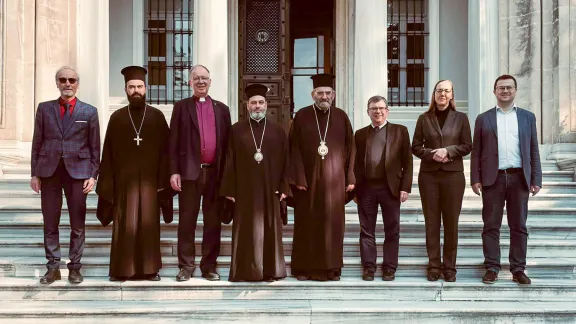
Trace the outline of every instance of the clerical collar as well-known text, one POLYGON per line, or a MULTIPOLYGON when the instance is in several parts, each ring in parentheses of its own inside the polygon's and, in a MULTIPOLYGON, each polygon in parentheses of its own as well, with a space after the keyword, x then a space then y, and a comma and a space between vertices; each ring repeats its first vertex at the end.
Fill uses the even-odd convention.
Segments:
POLYGON ((323 113, 327 113, 331 108, 330 106, 328 109, 324 110, 323 109, 319 107, 318 107, 314 102, 313 107, 323 113))
POLYGON ((378 126, 377 126, 373 124, 371 124, 372 128, 374 129, 378 129, 380 130, 385 127, 388 123, 387 119, 382 125, 378 126))
POLYGON ((194 101, 205 102, 209 96, 209 95, 204 96, 206 97, 200 97, 194 94, 193 97, 194 101))
POLYGON ((264 117, 259 120, 257 120, 253 118, 250 116, 249 117, 250 120, 255 122, 255 123, 259 124, 267 117, 264 117))

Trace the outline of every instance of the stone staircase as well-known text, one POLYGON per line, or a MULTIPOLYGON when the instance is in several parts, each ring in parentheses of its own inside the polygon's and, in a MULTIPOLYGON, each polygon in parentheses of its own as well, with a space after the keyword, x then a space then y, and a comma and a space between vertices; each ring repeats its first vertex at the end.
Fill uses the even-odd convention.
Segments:
MULTIPOLYGON (((493 285, 482 284, 481 201, 470 189, 466 190, 459 227, 458 278, 455 283, 429 282, 425 279, 427 260, 425 245, 424 222, 416 180, 409 200, 402 205, 400 263, 395 282, 385 282, 378 279, 372 282, 362 282, 359 248, 359 224, 355 203, 346 206, 346 227, 343 276, 340 282, 300 282, 291 277, 279 282, 267 283, 231 283, 227 281, 230 263, 231 226, 224 224, 222 232, 222 247, 218 270, 224 279, 219 282, 209 282, 200 278, 199 269, 190 282, 178 283, 174 278, 177 272, 177 234, 178 212, 176 203, 174 224, 162 224, 161 248, 163 256, 162 280, 158 282, 137 281, 120 283, 107 281, 111 227, 103 228, 95 218, 96 196, 92 192, 88 198, 87 235, 82 271, 86 280, 80 285, 70 285, 65 278, 49 286, 38 285, 38 278, 45 272, 40 199, 29 187, 29 164, 25 161, 18 165, 3 167, 0 182, 0 323, 31 323, 39 321, 50 323, 89 323, 109 320, 113 323, 143 323, 147 322, 178 323, 186 321, 218 323, 234 322, 269 323, 276 320, 285 323, 312 323, 321 322, 358 323, 364 321, 387 323, 576 323, 576 184, 573 171, 558 171, 555 161, 544 161, 544 187, 538 195, 530 199, 528 223, 529 233, 527 274, 534 280, 530 287, 520 287, 511 281, 507 266, 509 230, 505 224, 502 229, 502 260, 504 268, 497 283, 493 285)), ((70 228, 65 205, 60 230, 63 257, 67 255, 70 228)), ((292 216, 284 229, 284 240, 287 266, 290 262, 293 223, 292 216)), ((380 255, 383 236, 383 227, 380 220, 376 234, 380 255)), ((197 230, 197 250, 200 250, 202 224, 200 219, 197 230)), ((415 181, 420 162, 416 158, 415 181)), ((67 271, 63 264, 62 273, 66 277, 67 271)))

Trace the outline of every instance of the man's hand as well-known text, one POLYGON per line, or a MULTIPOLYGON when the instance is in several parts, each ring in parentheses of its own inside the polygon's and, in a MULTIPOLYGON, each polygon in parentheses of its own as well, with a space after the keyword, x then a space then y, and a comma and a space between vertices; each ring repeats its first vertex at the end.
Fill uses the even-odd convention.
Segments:
POLYGON ((95 179, 91 177, 91 178, 84 180, 83 188, 83 192, 84 194, 88 194, 94 187, 95 183, 95 179))
POLYGON ((405 202, 408 198, 408 192, 402 191, 400 191, 400 199, 401 203, 405 202))
POLYGON ((226 197, 227 199, 233 201, 231 202, 235 202, 235 198, 227 196, 226 197))
POLYGON ((170 184, 173 190, 178 191, 178 192, 182 191, 181 186, 181 178, 179 174, 172 174, 170 178, 170 184))
POLYGON ((296 188, 299 190, 305 191, 308 189, 304 186, 298 186, 297 184, 296 188))
POLYGON ((443 162, 444 159, 448 157, 448 152, 446 148, 442 148, 438 149, 435 149, 430 152, 434 154, 433 159, 438 162, 443 162))
POLYGON ((34 175, 31 179, 30 183, 30 187, 37 193, 39 193, 41 189, 41 181, 39 177, 35 176, 34 175))
POLYGON ((482 188, 482 187, 481 183, 474 183, 473 182, 472 187, 473 192, 479 196, 481 196, 482 188))
POLYGON ((536 195, 540 191, 541 187, 535 185, 531 185, 530 187, 530 191, 532 194, 532 196, 536 195))
POLYGON ((350 191, 354 190, 355 186, 354 184, 349 184, 346 188, 346 192, 350 192, 350 191))
POLYGON ((287 196, 283 193, 282 193, 280 197, 280 201, 284 200, 287 196))

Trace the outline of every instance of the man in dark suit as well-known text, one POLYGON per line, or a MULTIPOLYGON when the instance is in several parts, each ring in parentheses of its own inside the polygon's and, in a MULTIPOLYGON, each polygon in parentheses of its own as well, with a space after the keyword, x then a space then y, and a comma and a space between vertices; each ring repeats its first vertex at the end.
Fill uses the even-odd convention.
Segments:
POLYGON ((40 103, 36 113, 31 156, 31 187, 36 193, 40 192, 44 226, 44 242, 48 270, 39 282, 47 285, 61 278, 59 267, 61 258, 58 227, 60 220, 62 204, 62 189, 66 197, 69 213, 71 229, 69 256, 70 260, 68 264, 69 274, 68 280, 72 283, 79 283, 83 281, 80 271, 85 239, 86 196, 93 188, 99 171, 100 147, 99 123, 97 109, 77 99, 75 95, 79 85, 79 76, 71 67, 62 67, 56 72, 55 81, 61 95, 59 99, 40 103))
POLYGON ((383 250, 382 279, 388 281, 394 280, 398 262, 400 219, 400 204, 406 201, 411 190, 412 183, 413 161, 409 136, 407 128, 402 125, 393 124, 387 121, 389 111, 387 100, 381 96, 373 96, 368 101, 368 113, 372 122, 369 126, 362 128, 355 133, 355 142, 357 150, 354 171, 357 183, 356 187, 359 218, 361 229, 360 237, 361 259, 363 270, 363 280, 370 281, 374 279, 377 253, 375 241, 375 230, 379 205, 381 207, 384 224, 385 238, 383 250))
POLYGON ((475 193, 482 196, 483 205, 482 214, 484 225, 482 236, 486 272, 482 279, 484 283, 490 284, 496 281, 501 268, 499 239, 504 207, 506 204, 508 224, 510 229, 510 242, 509 262, 514 281, 521 285, 531 284, 530 280, 525 273, 528 234, 526 226, 529 194, 536 195, 542 187, 542 174, 539 153, 535 115, 531 112, 516 106, 514 100, 517 89, 516 79, 509 75, 502 75, 495 80, 494 91, 497 101, 497 106, 479 115, 476 120, 471 161, 471 178, 472 188, 475 193))
POLYGON ((170 181, 171 187, 179 193, 178 257, 180 271, 175 278, 179 281, 188 281, 195 269, 195 231, 202 198, 203 224, 202 259, 200 265, 203 277, 209 280, 219 280, 220 276, 216 271, 217 259, 220 249, 221 222, 217 206, 217 199, 227 146, 228 135, 231 127, 231 121, 229 109, 226 105, 210 97, 208 93, 211 83, 210 74, 207 68, 198 64, 190 69, 190 84, 194 92, 193 97, 179 101, 174 106, 170 124, 169 154, 171 176, 170 181))

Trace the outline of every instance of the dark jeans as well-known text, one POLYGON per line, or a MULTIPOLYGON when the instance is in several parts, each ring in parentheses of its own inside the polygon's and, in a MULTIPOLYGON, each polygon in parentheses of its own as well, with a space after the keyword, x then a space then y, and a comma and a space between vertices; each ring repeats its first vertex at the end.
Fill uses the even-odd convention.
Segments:
POLYGON ((465 177, 463 172, 459 171, 455 172, 447 171, 434 171, 428 172, 424 171, 419 173, 418 182, 425 222, 426 238, 426 246, 429 259, 428 272, 451 272, 456 273, 456 261, 458 242, 458 222, 461 210, 463 197, 465 188, 465 177), (443 258, 441 259, 440 231, 442 222, 444 227, 444 237, 443 258))
POLYGON ((376 264, 377 252, 375 238, 375 232, 378 210, 379 205, 382 210, 382 215, 384 224, 385 238, 383 246, 383 260, 382 269, 387 270, 396 271, 398 265, 400 218, 400 202, 399 197, 395 197, 390 190, 388 184, 374 186, 362 185, 358 192, 358 210, 361 229, 360 236, 360 243, 361 261, 364 269, 376 270, 376 264))
POLYGON ((44 229, 44 243, 48 269, 56 269, 60 267, 61 255, 59 240, 59 226, 63 201, 62 196, 62 190, 64 190, 68 207, 70 223, 71 227, 69 257, 70 261, 67 265, 68 269, 74 269, 79 270, 81 267, 81 258, 84 250, 85 240, 86 200, 87 195, 83 193, 83 179, 75 179, 71 177, 67 171, 63 161, 61 160, 55 172, 52 176, 45 178, 41 178, 41 205, 43 217, 44 229))
POLYGON ((528 207, 529 190, 525 182, 523 172, 509 174, 499 173, 494 184, 490 186, 484 186, 482 190, 482 199, 483 203, 482 216, 484 224, 482 236, 485 261, 484 262, 486 269, 491 269, 498 272, 501 268, 500 260, 501 254, 499 241, 500 237, 500 229, 503 217, 503 209, 506 204, 508 225, 510 229, 510 248, 509 255, 510 269, 512 273, 524 270, 526 265, 528 231, 526 226, 528 207))
POLYGON ((182 190, 179 194, 179 213, 178 236, 178 256, 179 268, 186 268, 192 271, 195 269, 195 233, 202 196, 203 228, 202 253, 202 259, 200 265, 202 272, 216 269, 217 261, 220 252, 221 232, 221 221, 217 211, 216 175, 213 168, 201 169, 199 177, 196 181, 182 181, 182 190))

